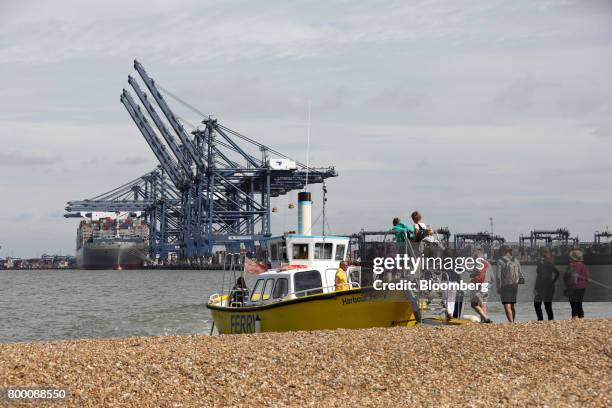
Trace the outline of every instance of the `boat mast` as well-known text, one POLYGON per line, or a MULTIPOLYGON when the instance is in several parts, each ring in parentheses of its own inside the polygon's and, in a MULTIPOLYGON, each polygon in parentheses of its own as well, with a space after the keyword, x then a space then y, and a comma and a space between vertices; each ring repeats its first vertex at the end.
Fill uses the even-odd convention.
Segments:
POLYGON ((323 205, 322 210, 322 234, 324 238, 325 236, 325 227, 326 217, 325 213, 327 198, 326 199, 327 189, 325 183, 325 181, 323 181, 322 190, 323 194, 322 205, 323 205))
POLYGON ((307 129, 307 135, 306 158, 306 175, 305 182, 304 191, 308 191, 309 171, 309 162, 310 147, 311 125, 311 103, 309 99, 308 104, 307 129))

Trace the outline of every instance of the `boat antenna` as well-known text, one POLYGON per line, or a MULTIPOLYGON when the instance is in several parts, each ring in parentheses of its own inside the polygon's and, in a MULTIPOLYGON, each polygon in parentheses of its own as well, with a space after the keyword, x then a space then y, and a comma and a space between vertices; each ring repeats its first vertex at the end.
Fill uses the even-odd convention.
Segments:
POLYGON ((307 128, 307 137, 306 160, 306 180, 304 188, 304 191, 307 191, 308 187, 309 169, 309 156, 310 146, 311 124, 311 102, 312 101, 308 100, 308 105, 307 128))
POLYGON ((325 211, 327 199, 326 196, 327 192, 327 188, 325 182, 326 181, 323 181, 322 190, 323 194, 322 205, 323 205, 322 210, 322 219, 323 217, 322 224, 322 234, 324 238, 325 236, 325 226, 326 220, 325 211))

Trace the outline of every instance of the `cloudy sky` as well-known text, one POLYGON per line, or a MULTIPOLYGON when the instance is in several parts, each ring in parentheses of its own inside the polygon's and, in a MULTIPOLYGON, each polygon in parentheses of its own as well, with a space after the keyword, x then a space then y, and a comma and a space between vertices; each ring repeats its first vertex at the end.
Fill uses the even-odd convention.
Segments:
MULTIPOLYGON (((158 82, 230 127, 305 162, 307 105, 312 104, 311 164, 336 166, 340 176, 329 182, 329 224, 334 234, 389 226, 392 216, 408 217, 413 208, 423 211, 427 224, 450 227, 453 232, 472 232, 489 229, 489 217, 494 217, 494 230, 512 240, 533 228, 569 227, 571 233, 589 241, 594 232, 612 223, 612 1, 325 1, 317 5, 311 2, 193 1, 101 2, 0 0, 0 210, 0 256, 35 256, 45 252, 74 253, 76 220, 61 217, 67 200, 91 197, 143 174, 156 166, 156 160, 118 99, 132 68, 132 60, 137 57, 158 82)), ((292 198, 281 198, 272 224, 276 231, 292 228, 295 214, 286 208, 292 198)), ((173 103, 177 113, 197 124, 198 117, 173 103)))

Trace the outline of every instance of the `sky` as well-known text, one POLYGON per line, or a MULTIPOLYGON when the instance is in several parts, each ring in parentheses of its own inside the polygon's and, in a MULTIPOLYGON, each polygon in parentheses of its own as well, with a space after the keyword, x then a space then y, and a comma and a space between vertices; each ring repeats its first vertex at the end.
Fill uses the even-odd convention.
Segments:
MULTIPOLYGON (((222 1, 106 1, 102 2, 1 0, 0 13, 0 256, 38 256, 43 253, 74 253, 77 220, 63 218, 66 201, 96 196, 154 169, 157 161, 118 99, 136 57, 158 83, 226 125, 305 163, 306 159, 307 111, 311 103, 310 163, 315 166, 335 166, 340 176, 328 181, 328 222, 333 234, 388 228, 394 215, 407 220, 415 208, 424 214, 424 222, 436 227, 448 226, 452 232, 475 232, 490 229, 489 218, 494 217, 494 232, 514 241, 534 228, 568 227, 572 235, 591 241, 594 232, 612 224, 612 80, 612 1, 531 0, 437 1, 222 1)), ((276 233, 295 228, 296 211, 287 209, 295 194, 274 200, 273 228, 276 233)), ((169 99, 176 113, 195 124, 202 119, 169 99)), ((314 184, 314 219, 321 212, 319 186, 314 184)))

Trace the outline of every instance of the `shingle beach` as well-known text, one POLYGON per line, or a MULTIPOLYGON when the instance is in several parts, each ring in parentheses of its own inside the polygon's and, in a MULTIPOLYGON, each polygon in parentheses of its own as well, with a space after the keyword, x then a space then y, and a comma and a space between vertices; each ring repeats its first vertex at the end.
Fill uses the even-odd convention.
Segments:
POLYGON ((150 407, 233 406, 438 406, 577 406, 612 407, 612 319, 585 319, 578 321, 482 325, 474 324, 463 327, 427 327, 280 333, 254 335, 150 337, 0 344, 0 387, 19 386, 52 386, 69 388, 69 401, 45 404, 9 404, 13 406, 150 407))

